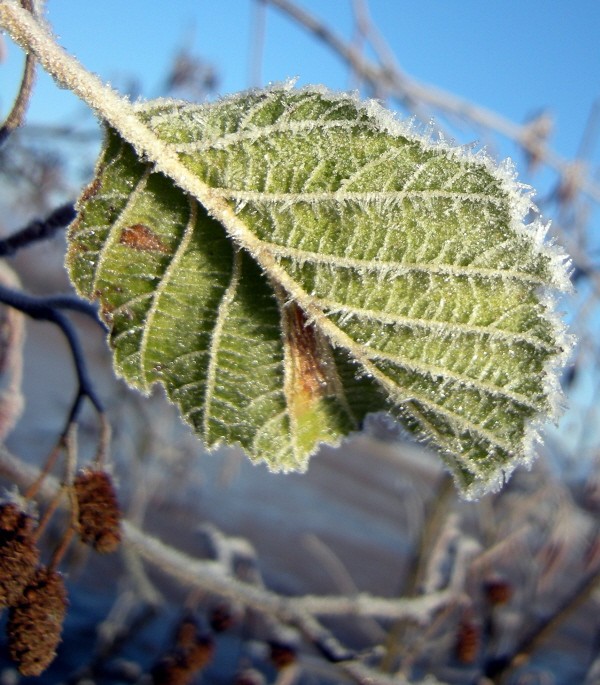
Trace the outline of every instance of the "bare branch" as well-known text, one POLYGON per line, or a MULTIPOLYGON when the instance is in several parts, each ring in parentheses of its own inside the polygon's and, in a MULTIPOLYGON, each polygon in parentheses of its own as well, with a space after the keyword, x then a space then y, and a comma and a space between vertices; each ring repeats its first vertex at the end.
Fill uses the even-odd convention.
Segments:
POLYGON ((76 212, 73 203, 68 203, 58 207, 54 210, 43 220, 37 219, 33 220, 23 228, 6 238, 0 239, 0 257, 7 257, 12 256, 19 250, 30 246, 35 242, 50 239, 58 232, 70 224, 76 218, 76 212))

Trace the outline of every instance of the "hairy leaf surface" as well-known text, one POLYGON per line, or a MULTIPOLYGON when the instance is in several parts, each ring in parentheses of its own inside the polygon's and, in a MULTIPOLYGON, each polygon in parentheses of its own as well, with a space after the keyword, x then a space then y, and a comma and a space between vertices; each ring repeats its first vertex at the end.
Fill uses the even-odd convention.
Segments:
POLYGON ((496 488, 517 463, 530 461, 537 426, 557 409, 557 371, 569 346, 547 290, 567 287, 563 257, 543 242, 545 227, 536 221, 526 226, 522 221, 532 207, 528 195, 513 180, 509 167, 496 169, 487 158, 422 139, 375 104, 320 89, 283 86, 245 93, 207 106, 156 100, 138 108, 140 118, 193 175, 212 189, 213 197, 233 209, 236 226, 216 222, 206 208, 143 160, 113 131, 109 130, 95 179, 79 200, 79 217, 71 229, 68 262, 71 277, 82 295, 100 300, 119 374, 145 392, 158 381, 208 446, 239 443, 254 460, 264 460, 275 470, 303 469, 320 443, 336 444, 371 413, 386 409, 414 433, 435 444, 467 497, 496 488))

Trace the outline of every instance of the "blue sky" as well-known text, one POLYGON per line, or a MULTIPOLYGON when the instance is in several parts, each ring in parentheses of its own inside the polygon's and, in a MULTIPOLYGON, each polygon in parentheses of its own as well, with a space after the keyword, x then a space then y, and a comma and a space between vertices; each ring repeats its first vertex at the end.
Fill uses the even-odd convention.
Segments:
MULTIPOLYGON (((563 156, 574 156, 592 103, 600 97, 600 2, 596 0, 505 0, 493 2, 477 0, 370 0, 371 15, 393 49, 402 68, 413 77, 455 93, 519 121, 540 107, 549 107, 557 121, 555 145, 563 156)), ((47 0, 47 17, 64 47, 75 54, 86 66, 119 86, 128 74, 140 77, 145 95, 156 96, 170 59, 183 41, 216 66, 221 77, 220 89, 224 94, 249 86, 248 58, 251 46, 253 0, 177 0, 172 2, 144 0, 85 2, 78 0, 47 0)), ((320 82, 337 89, 348 87, 347 72, 327 48, 321 46, 272 7, 268 11, 263 73, 264 83, 297 76, 300 83, 320 82)), ((40 79, 29 121, 62 120, 78 109, 73 97, 53 87, 47 77, 40 79)), ((298 0, 302 5, 346 37, 351 36, 352 20, 349 0, 298 0)), ((13 46, 0 70, 0 109, 6 112, 20 65, 20 53, 13 46)))

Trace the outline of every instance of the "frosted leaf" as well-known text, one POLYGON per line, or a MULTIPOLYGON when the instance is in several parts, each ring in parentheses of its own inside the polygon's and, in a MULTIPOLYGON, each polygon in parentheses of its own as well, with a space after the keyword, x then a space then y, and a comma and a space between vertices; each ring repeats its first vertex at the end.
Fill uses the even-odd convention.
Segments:
POLYGON ((570 346, 548 292, 568 287, 563 255, 543 242, 543 224, 523 225, 532 204, 527 190, 516 183, 511 165, 495 166, 485 156, 421 138, 376 104, 314 86, 296 91, 288 85, 244 93, 206 106, 157 100, 138 107, 139 117, 235 217, 235 226, 213 220, 203 206, 138 156, 113 130, 108 130, 94 180, 79 200, 79 216, 70 231, 68 266, 80 294, 100 300, 119 374, 145 392, 158 381, 207 445, 240 444, 254 460, 265 460, 273 470, 302 470, 320 443, 337 444, 370 413, 387 410, 414 433, 436 446, 464 495, 472 497, 497 487, 516 464, 530 462, 538 428, 558 407, 557 373, 570 346), (249 238, 237 247, 240 224, 249 238))

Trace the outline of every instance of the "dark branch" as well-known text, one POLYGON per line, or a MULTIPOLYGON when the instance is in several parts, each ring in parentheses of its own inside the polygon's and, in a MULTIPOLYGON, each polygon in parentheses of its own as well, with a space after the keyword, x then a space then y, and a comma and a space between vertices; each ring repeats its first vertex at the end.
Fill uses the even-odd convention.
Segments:
POLYGON ((74 362, 78 385, 77 393, 71 408, 67 425, 77 420, 83 400, 87 397, 98 412, 103 413, 103 406, 95 391, 93 384, 89 376, 85 360, 85 356, 74 328, 68 318, 59 309, 69 309, 93 316, 98 321, 96 313, 92 305, 73 297, 65 296, 35 297, 16 290, 0 285, 0 302, 19 310, 33 319, 52 322, 59 327, 68 342, 74 362))
POLYGON ((32 243, 52 238, 55 233, 69 225, 76 218, 76 212, 73 203, 67 203, 54 210, 49 216, 42 220, 37 219, 31 222, 27 226, 8 237, 0 240, 0 257, 5 257, 14 255, 19 249, 30 246, 32 243))
POLYGON ((46 312, 52 309, 65 309, 86 315, 105 329, 104 323, 99 319, 96 305, 75 296, 70 295, 32 296, 21 291, 12 289, 0 284, 0 302, 19 310, 33 318, 47 319, 46 312))

